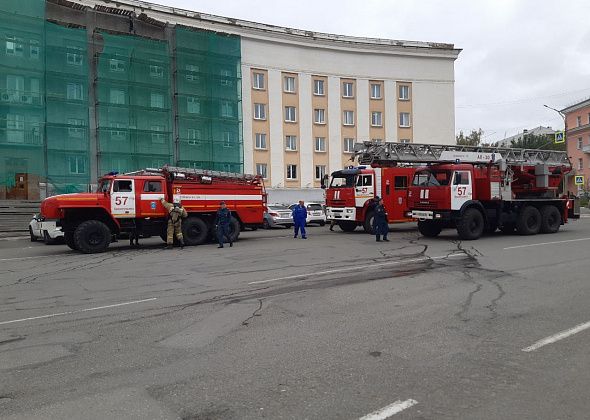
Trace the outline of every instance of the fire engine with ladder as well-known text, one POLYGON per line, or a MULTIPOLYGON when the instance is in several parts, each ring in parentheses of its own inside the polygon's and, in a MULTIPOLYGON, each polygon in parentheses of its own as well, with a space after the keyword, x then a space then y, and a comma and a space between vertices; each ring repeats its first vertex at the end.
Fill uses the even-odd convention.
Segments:
POLYGON ((53 196, 44 200, 41 205, 42 227, 49 229, 61 226, 66 243, 70 248, 86 253, 104 252, 112 241, 125 235, 160 236, 165 240, 167 214, 159 199, 163 198, 169 202, 180 202, 189 214, 182 224, 183 237, 186 245, 198 245, 206 242, 214 236, 216 212, 221 201, 225 201, 232 216, 230 230, 232 241, 237 241, 241 228, 262 226, 266 203, 266 193, 262 178, 258 176, 205 170, 166 166, 160 169, 148 169, 124 174, 110 173, 99 179, 96 193, 76 193, 53 196))
POLYGON ((566 151, 506 148, 486 146, 461 146, 418 144, 380 143, 365 142, 357 145, 355 154, 360 164, 375 167, 394 167, 401 164, 422 165, 416 168, 412 181, 408 188, 406 217, 417 219, 419 231, 425 236, 435 237, 445 228, 455 228, 462 240, 474 240, 486 233, 492 233, 499 229, 505 233, 517 232, 522 235, 531 235, 539 233, 556 233, 568 219, 579 218, 579 201, 564 193, 565 178, 572 168, 566 151))

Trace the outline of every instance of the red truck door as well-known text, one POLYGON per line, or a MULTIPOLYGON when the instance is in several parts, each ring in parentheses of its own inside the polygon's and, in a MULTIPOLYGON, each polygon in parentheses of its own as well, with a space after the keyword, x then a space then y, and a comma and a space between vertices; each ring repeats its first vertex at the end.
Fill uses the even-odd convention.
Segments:
POLYGON ((114 218, 132 218, 136 217, 135 183, 134 179, 115 179, 112 184, 111 201, 111 213, 114 218))
POLYGON ((405 213, 407 210, 408 205, 407 200, 407 194, 409 181, 407 173, 393 176, 393 203, 394 201, 393 211, 389 215, 390 221, 401 221, 406 218, 405 213))
POLYGON ((153 217, 165 215, 165 211, 160 201, 161 198, 165 198, 164 191, 164 180, 155 179, 147 180, 142 180, 143 184, 139 193, 138 194, 140 203, 139 208, 141 217, 153 217))

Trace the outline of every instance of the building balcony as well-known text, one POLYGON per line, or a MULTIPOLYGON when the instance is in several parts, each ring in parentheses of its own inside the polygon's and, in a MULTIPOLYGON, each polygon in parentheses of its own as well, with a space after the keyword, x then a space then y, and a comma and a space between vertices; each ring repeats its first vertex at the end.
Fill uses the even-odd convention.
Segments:
POLYGON ((582 147, 582 152, 587 153, 589 153, 590 155, 590 145, 585 145, 583 146, 582 147))

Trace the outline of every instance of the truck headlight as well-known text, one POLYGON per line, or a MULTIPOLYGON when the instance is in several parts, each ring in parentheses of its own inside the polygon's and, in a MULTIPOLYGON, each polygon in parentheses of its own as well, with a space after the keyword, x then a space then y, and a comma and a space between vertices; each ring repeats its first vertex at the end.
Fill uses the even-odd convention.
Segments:
POLYGON ((350 209, 345 210, 348 212, 346 213, 353 213, 353 211, 354 210, 350 209))

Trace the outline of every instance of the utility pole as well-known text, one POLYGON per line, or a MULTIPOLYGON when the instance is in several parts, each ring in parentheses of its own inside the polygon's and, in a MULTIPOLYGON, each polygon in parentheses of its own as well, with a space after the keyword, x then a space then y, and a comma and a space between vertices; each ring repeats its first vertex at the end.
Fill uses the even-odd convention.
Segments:
MULTIPOLYGON (((565 114, 561 111, 545 104, 543 104, 543 106, 558 113, 562 118, 564 122, 564 139, 566 147, 566 152, 567 150, 567 143, 568 139, 567 128, 567 120, 565 114)), ((569 197, 568 183, 569 185, 569 178, 572 176, 568 173, 563 179, 563 187, 562 187, 564 191, 567 191, 569 197)))

